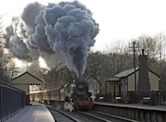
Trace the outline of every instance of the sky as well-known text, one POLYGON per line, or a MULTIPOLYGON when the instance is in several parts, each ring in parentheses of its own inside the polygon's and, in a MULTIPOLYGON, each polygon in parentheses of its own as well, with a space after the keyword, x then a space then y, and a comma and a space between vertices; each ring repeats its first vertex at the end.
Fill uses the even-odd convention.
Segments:
MULTIPOLYGON (((133 39, 134 39, 142 35, 153 35, 159 33, 166 33, 166 0, 77 0, 80 2, 84 4, 89 9, 90 9, 93 14, 93 17, 99 25, 100 27, 100 31, 96 38, 96 42, 93 48, 95 50, 102 50, 109 47, 111 48, 118 41, 122 41, 122 43, 127 44, 133 39)), ((28 3, 36 1, 37 0, 3 0, 5 1, 1 1, 0 8, 0 15, 5 15, 5 24, 9 23, 11 15, 12 16, 19 16, 21 13, 23 9, 28 3)), ((47 4, 49 2, 59 2, 62 0, 39 0, 37 1, 43 4, 47 4)), ((64 0, 67 1, 72 1, 70 0, 64 0)))

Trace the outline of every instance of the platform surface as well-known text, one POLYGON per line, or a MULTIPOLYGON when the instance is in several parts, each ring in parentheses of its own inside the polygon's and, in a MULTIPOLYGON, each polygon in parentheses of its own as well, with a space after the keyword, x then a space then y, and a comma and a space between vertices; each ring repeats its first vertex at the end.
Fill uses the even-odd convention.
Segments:
POLYGON ((28 106, 27 106, 23 109, 17 113, 17 114, 10 118, 5 121, 6 122, 55 122, 51 114, 45 106, 41 104, 37 103, 32 103, 32 105, 28 106))

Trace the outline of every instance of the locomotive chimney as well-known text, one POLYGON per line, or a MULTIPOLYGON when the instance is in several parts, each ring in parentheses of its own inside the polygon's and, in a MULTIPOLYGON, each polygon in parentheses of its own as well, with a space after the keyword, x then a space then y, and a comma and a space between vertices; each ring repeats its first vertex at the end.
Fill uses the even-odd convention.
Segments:
POLYGON ((145 92, 150 91, 150 85, 148 73, 148 59, 147 55, 145 55, 144 51, 146 50, 142 49, 142 55, 139 55, 139 76, 138 87, 138 91, 145 92))

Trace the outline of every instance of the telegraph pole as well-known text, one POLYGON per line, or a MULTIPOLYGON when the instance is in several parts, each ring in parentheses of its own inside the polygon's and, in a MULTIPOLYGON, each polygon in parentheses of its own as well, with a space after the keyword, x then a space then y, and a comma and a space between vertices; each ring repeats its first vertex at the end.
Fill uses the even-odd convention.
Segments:
POLYGON ((136 41, 132 41, 134 42, 130 43, 129 48, 131 48, 133 51, 133 59, 134 73, 134 78, 135 88, 135 92, 137 90, 136 85, 137 84, 136 77, 136 48, 138 48, 136 45, 136 41))
POLYGON ((136 88, 136 43, 137 42, 133 41, 133 60, 134 64, 133 62, 134 66, 134 73, 135 87, 135 93, 137 89, 136 88))

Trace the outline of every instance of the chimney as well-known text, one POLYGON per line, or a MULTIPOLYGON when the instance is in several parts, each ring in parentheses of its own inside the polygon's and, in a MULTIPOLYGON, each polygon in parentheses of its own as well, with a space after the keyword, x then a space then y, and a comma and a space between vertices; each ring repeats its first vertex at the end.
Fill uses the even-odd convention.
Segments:
POLYGON ((145 92, 151 91, 150 90, 150 85, 148 73, 148 58, 146 54, 145 56, 144 49, 142 49, 142 55, 139 55, 138 59, 139 57, 139 76, 138 87, 138 91, 145 92))

